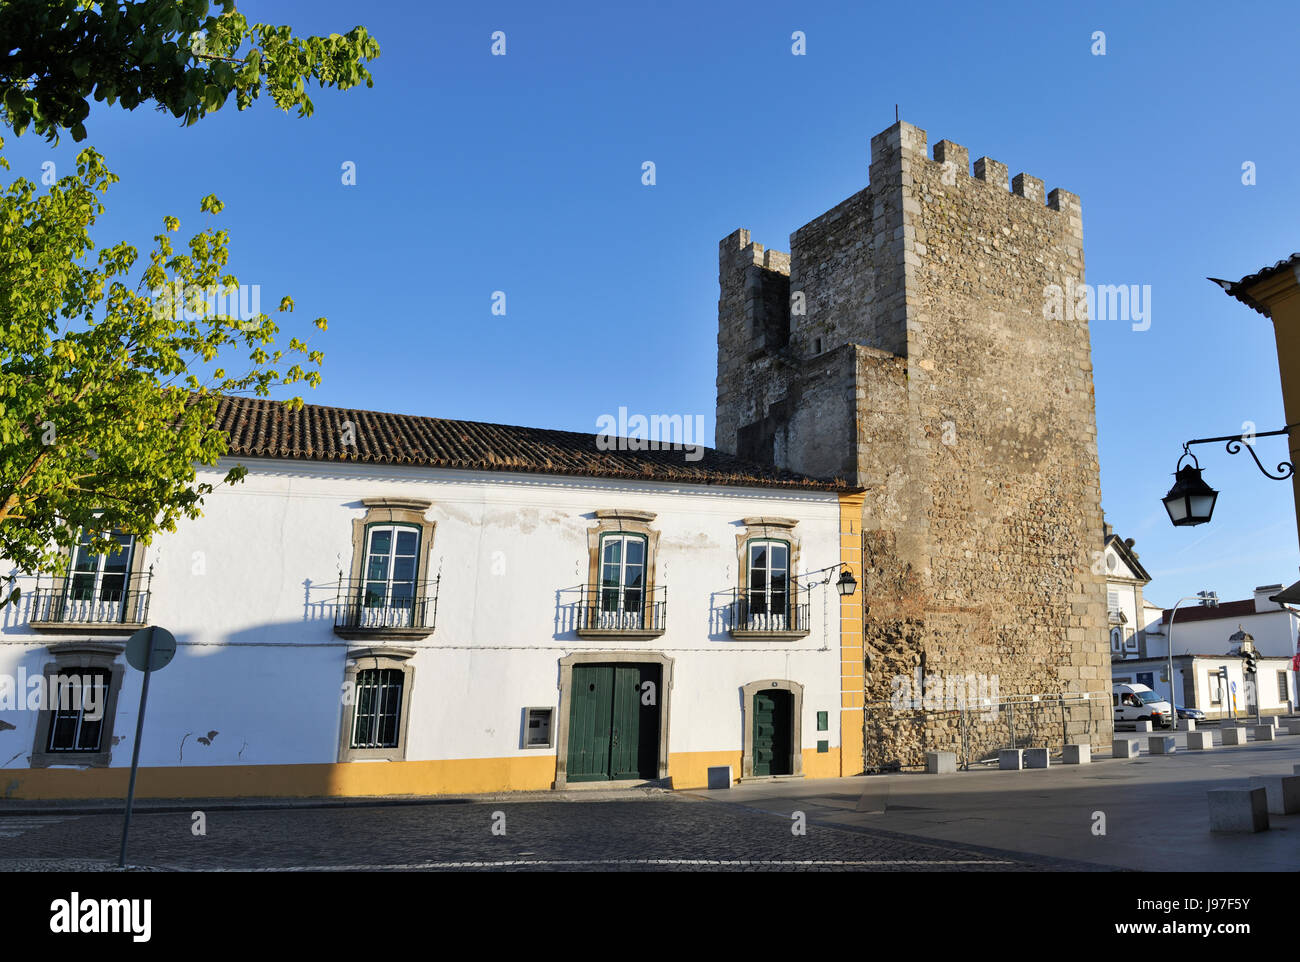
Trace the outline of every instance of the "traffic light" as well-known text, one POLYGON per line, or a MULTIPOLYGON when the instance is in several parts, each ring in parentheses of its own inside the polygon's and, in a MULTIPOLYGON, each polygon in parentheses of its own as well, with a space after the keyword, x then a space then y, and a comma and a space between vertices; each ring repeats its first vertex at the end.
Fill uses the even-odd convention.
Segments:
POLYGON ((1244 654, 1244 667, 1246 672, 1252 674, 1256 673, 1257 669, 1257 654, 1253 651, 1244 654))

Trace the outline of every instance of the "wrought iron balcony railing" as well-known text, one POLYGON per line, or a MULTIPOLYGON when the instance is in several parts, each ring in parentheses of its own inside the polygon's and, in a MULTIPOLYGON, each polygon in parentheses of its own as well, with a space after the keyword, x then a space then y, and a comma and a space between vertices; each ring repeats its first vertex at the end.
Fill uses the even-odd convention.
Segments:
POLYGON ((788 594, 748 594, 733 590, 731 633, 750 632, 757 634, 807 634, 810 629, 809 604, 807 600, 799 602, 796 597, 788 594))
POLYGON ((577 632, 582 633, 619 633, 660 634, 666 630, 666 586, 657 586, 648 590, 643 589, 600 585, 583 585, 582 600, 578 609, 577 632))
POLYGON ((361 580, 345 579, 339 582, 334 613, 334 632, 346 636, 377 636, 383 633, 406 636, 428 635, 433 631, 436 619, 439 579, 429 582, 414 582, 391 584, 361 580))
POLYGON ((28 621, 33 627, 88 626, 110 631, 117 626, 128 628, 147 624, 152 571, 131 576, 78 574, 53 579, 49 585, 39 584, 34 588, 28 621))

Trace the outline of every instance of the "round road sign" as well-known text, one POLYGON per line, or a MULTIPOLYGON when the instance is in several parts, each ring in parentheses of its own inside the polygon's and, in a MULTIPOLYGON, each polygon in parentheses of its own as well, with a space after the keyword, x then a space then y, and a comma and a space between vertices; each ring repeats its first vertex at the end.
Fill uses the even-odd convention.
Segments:
POLYGON ((168 665, 176 653, 176 640, 170 632, 160 627, 150 626, 141 629, 132 635, 127 644, 125 653, 128 664, 140 671, 146 671, 145 663, 150 644, 150 637, 152 633, 152 656, 147 670, 156 671, 168 665))

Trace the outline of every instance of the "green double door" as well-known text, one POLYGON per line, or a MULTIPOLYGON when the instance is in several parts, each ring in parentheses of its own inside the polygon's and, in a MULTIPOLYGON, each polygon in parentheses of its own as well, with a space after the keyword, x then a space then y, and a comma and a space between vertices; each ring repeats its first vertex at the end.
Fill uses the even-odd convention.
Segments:
POLYGON ((659 664, 579 664, 574 666, 570 709, 567 778, 571 782, 648 778, 657 778, 661 688, 659 664))
POLYGON ((753 701, 753 774, 758 776, 791 774, 792 754, 792 697, 790 691, 779 689, 756 692, 753 701))

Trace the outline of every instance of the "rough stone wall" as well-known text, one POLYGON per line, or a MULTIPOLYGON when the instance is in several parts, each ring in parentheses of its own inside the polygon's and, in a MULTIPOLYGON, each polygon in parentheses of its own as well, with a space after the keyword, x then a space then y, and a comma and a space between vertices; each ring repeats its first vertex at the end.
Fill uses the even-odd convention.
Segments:
MULTIPOLYGON (((869 186, 791 236, 789 292, 803 292, 807 315, 790 317, 789 342, 775 352, 756 344, 739 275, 776 253, 754 245, 725 249, 720 324, 718 444, 811 474, 843 476, 867 488, 864 516, 865 702, 865 728, 865 768, 920 764, 925 750, 953 749, 961 739, 957 714, 902 712, 886 707, 901 675, 995 675, 1002 698, 1061 692, 1109 692, 1104 577, 1091 572, 1094 533, 1102 528, 1088 322, 1045 317, 1046 287, 1084 281, 1079 198, 1056 189, 1044 205, 1043 182, 1021 173, 1009 186, 1006 166, 987 158, 977 159, 972 177, 965 148, 942 140, 929 160, 924 130, 899 123, 873 139, 869 186), (746 319, 751 325, 748 343, 735 336, 746 319), (723 330, 732 331, 724 370, 723 330)), ((976 756, 1007 745, 1089 740, 1099 747, 1111 738, 1108 698, 1102 705, 1021 708, 1014 717, 968 726, 965 746, 976 756)))

